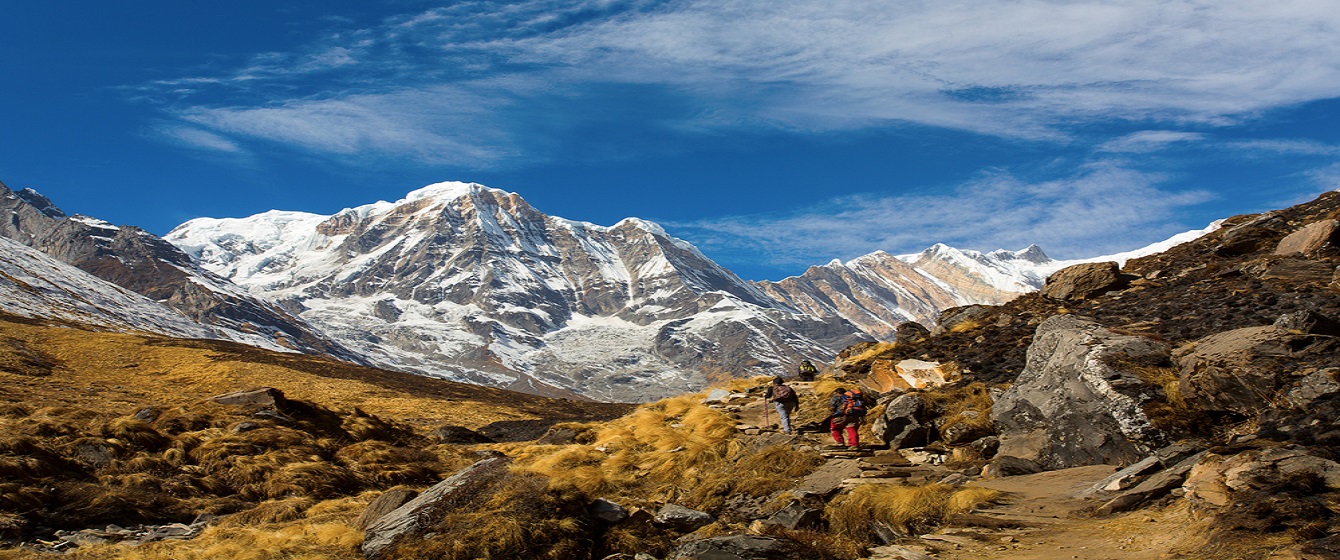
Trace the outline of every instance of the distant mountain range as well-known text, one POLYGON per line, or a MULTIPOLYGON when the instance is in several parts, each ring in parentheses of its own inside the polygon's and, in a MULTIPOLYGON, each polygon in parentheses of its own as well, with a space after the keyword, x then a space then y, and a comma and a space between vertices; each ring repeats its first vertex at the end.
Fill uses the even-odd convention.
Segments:
MULTIPOLYGON (((894 256, 882 252, 811 268, 802 275, 775 282, 746 282, 654 224, 630 218, 608 227, 544 215, 513 193, 467 183, 441 183, 416 190, 397 202, 378 202, 328 215, 273 211, 242 219, 199 218, 181 225, 161 239, 134 228, 118 228, 88 217, 67 217, 36 192, 0 190, 0 211, 8 210, 12 219, 0 225, 0 234, 154 300, 147 302, 207 325, 206 335, 180 326, 178 336, 214 336, 374 364, 381 367, 553 396, 583 396, 600 400, 645 401, 702 387, 711 376, 774 374, 791 371, 801 358, 829 362, 837 351, 861 339, 891 339, 897 324, 913 320, 928 325, 945 308, 977 303, 998 304, 1040 287, 1048 273, 1073 263, 1049 259, 1039 248, 981 253, 936 245, 916 255, 894 256)), ((156 332, 148 318, 121 322, 156 332)), ((78 293, 90 280, 82 276, 66 293, 78 293)), ((29 277, 60 274, 45 260, 48 272, 28 273, 29 277)), ((111 316, 131 304, 104 305, 111 316)), ((0 244, 0 251, 35 256, 0 244)), ((39 316, 32 303, 23 314, 39 316)))

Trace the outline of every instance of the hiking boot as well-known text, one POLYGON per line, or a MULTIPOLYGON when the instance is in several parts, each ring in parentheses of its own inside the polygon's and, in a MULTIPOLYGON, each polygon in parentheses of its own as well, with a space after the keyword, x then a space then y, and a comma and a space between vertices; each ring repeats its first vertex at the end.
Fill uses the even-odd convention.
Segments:
POLYGON ((847 447, 847 449, 851 450, 856 451, 860 450, 862 448, 858 445, 852 445, 847 447))

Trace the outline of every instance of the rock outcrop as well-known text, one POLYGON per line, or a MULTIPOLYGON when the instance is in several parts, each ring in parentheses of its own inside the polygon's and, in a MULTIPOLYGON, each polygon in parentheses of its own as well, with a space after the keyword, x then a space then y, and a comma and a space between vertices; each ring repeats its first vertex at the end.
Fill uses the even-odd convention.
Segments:
POLYGON ((1000 454, 1033 460, 1049 469, 1098 464, 1124 465, 1137 461, 1149 453, 1152 445, 1160 443, 1161 435, 1143 411, 1142 405, 1157 396, 1157 390, 1134 375, 1110 365, 1117 360, 1135 361, 1165 358, 1169 351, 1166 345, 1148 338, 1116 334, 1090 319, 1061 315, 1046 320, 1038 327, 1033 344, 1029 347, 1027 366, 1018 379, 995 403, 991 417, 1000 435, 1000 454))
POLYGON ((1049 276, 1041 290, 1041 294, 1046 297, 1059 300, 1069 300, 1086 299, 1122 287, 1123 283, 1118 264, 1114 262, 1104 262, 1102 263, 1086 263, 1071 266, 1058 271, 1049 276))
POLYGON ((404 538, 420 534, 445 510, 463 503, 506 474, 510 460, 505 458, 491 458, 482 460, 435 485, 396 509, 378 518, 367 527, 361 549, 366 559, 388 558, 387 554, 393 550, 397 542, 404 538))

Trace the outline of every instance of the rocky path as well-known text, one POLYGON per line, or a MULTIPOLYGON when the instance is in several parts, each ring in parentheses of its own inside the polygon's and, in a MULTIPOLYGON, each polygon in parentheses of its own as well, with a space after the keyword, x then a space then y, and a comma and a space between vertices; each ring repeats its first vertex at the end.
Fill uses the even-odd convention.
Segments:
MULTIPOLYGON (((1171 557, 1186 519, 1141 512, 1099 519, 1089 514, 1095 503, 1075 496, 1115 472, 1112 466, 1091 466, 1020 476, 984 479, 970 473, 928 464, 916 464, 896 450, 866 448, 856 451, 835 448, 827 433, 801 433, 789 441, 814 445, 829 461, 803 480, 796 493, 823 493, 838 487, 851 487, 862 484, 922 484, 938 482, 976 486, 1002 491, 1007 497, 1001 504, 960 516, 935 533, 917 536, 896 545, 872 548, 869 560, 976 560, 999 559, 1022 560, 1141 560, 1171 557)), ((768 407, 765 421, 763 400, 756 394, 737 394, 722 403, 721 408, 736 417, 740 431, 747 437, 782 438, 776 427, 776 411, 768 407)), ((813 396, 809 383, 790 383, 804 396, 813 396)))

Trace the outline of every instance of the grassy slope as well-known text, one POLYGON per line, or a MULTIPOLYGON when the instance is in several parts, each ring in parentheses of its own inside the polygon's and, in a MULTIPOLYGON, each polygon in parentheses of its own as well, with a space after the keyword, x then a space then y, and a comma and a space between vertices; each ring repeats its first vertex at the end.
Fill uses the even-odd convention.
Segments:
POLYGON ((281 389, 289 398, 317 402, 329 408, 358 408, 375 415, 426 430, 448 423, 473 428, 504 420, 578 420, 618 417, 632 408, 625 405, 553 399, 359 366, 300 354, 283 354, 234 343, 204 340, 184 340, 86 330, 75 325, 54 325, 13 316, 0 315, 0 404, 17 403, 31 407, 68 406, 98 410, 112 416, 131 414, 144 406, 176 407, 225 393, 265 386, 281 389))

